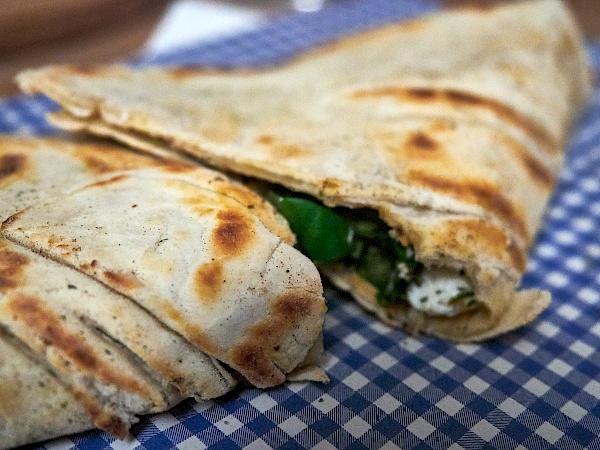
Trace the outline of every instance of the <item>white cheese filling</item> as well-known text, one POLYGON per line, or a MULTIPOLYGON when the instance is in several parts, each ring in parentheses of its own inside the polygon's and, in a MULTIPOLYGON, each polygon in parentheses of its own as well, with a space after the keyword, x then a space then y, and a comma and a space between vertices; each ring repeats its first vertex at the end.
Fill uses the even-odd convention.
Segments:
POLYGON ((416 281, 412 283, 408 286, 407 293, 408 300, 412 307, 432 315, 438 315, 452 317, 457 315, 468 309, 472 309, 477 303, 474 297, 472 288, 468 280, 456 270, 445 268, 431 268, 423 272, 416 281))

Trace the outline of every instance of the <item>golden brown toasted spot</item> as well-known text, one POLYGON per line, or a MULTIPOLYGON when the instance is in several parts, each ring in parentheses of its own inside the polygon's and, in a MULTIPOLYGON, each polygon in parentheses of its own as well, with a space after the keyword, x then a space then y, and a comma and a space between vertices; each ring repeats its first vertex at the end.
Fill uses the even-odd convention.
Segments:
POLYGON ((450 89, 445 91, 445 96, 444 93, 441 94, 442 98, 445 97, 453 103, 464 105, 478 105, 485 104, 492 105, 492 108, 495 108, 499 106, 506 108, 504 105, 500 105, 495 102, 488 99, 468 93, 456 90, 450 89))
POLYGON ((411 135, 408 139, 406 145, 410 148, 418 150, 427 151, 433 151, 437 149, 439 145, 437 141, 424 132, 416 132, 411 135))
POLYGON ((74 394, 75 399, 84 407, 93 420, 95 426, 100 429, 120 439, 124 439, 128 433, 128 427, 118 416, 102 410, 99 406, 97 401, 89 396, 88 394, 80 391, 75 391, 74 394))
POLYGON ((93 155, 87 155, 83 157, 83 162, 85 166, 90 172, 99 174, 104 173, 110 172, 115 170, 115 166, 108 163, 108 162, 93 155))
POLYGON ((61 253, 65 257, 77 252, 81 250, 81 247, 79 246, 67 244, 57 244, 56 247, 61 253))
POLYGON ((47 238, 48 246, 59 250, 64 257, 65 256, 75 253, 81 250, 80 246, 76 245, 76 242, 64 242, 64 238, 61 237, 54 234, 52 234, 47 238))
POLYGON ((271 314, 268 318, 252 327, 250 335, 252 336, 255 342, 264 342, 268 348, 273 348, 280 345, 283 336, 302 322, 312 317, 317 317, 325 312, 325 307, 324 302, 317 302, 314 295, 302 292, 288 292, 278 297, 273 303, 271 307, 271 314))
POLYGON ((103 174, 119 170, 132 169, 150 166, 157 164, 157 160, 151 157, 135 152, 117 148, 118 147, 107 147, 100 144, 96 145, 91 144, 82 149, 86 151, 77 151, 73 153, 74 157, 80 160, 88 172, 96 174, 103 174))
POLYGON ((197 67, 189 66, 182 66, 180 67, 175 67, 171 68, 166 72, 172 80, 179 81, 191 77, 199 75, 199 70, 197 67))
POLYGON ((275 138, 273 136, 269 135, 262 135, 258 137, 257 142, 258 144, 267 146, 271 145, 275 142, 275 138))
POLYGON ((121 292, 135 289, 140 287, 144 284, 136 277, 134 273, 123 273, 107 270, 103 271, 103 276, 110 286, 121 292))
POLYGON ((1 226, 0 229, 4 229, 11 225, 14 221, 18 219, 18 217, 26 210, 22 210, 10 216, 5 220, 4 221, 1 226))
POLYGON ((489 186, 473 184, 470 188, 474 198, 478 200, 482 206, 494 212, 508 223, 514 231, 524 238, 528 238, 528 231, 522 215, 517 212, 510 201, 505 197, 499 193, 496 189, 489 186))
POLYGON ((555 179, 553 174, 548 170, 534 157, 527 153, 526 149, 524 149, 516 155, 520 160, 532 179, 550 190, 554 185, 555 179))
POLYGON ((29 262, 29 259, 24 255, 4 249, 0 250, 0 291, 3 291, 16 288, 19 284, 19 280, 22 273, 29 262))
POLYGON ((169 68, 166 73, 172 80, 179 81, 183 81, 188 78, 216 76, 221 76, 226 75, 230 76, 234 74, 248 76, 260 73, 259 71, 251 68, 236 68, 228 66, 214 67, 209 68, 200 66, 195 66, 191 65, 189 66, 185 66, 169 68))
POLYGON ((431 121, 427 129, 432 133, 441 133, 451 131, 456 129, 456 122, 452 120, 448 119, 436 119, 431 121))
POLYGON ((87 272, 95 273, 95 271, 98 265, 98 261, 94 259, 89 263, 82 263, 78 266, 82 271, 87 272))
POLYGON ((170 160, 166 161, 165 159, 163 167, 161 164, 161 169, 166 172, 171 173, 187 173, 193 171, 198 168, 192 164, 181 161, 170 160))
POLYGON ((513 266, 521 272, 524 272, 526 267, 526 250, 518 246, 515 242, 511 242, 507 248, 508 253, 513 266))
POLYGON ((354 99, 365 99, 385 97, 391 97, 403 102, 409 97, 420 101, 427 101, 435 99, 436 93, 432 89, 424 88, 413 88, 409 89, 389 86, 384 86, 382 87, 355 90, 351 93, 350 97, 354 99))
POLYGON ((125 439, 128 434, 128 429, 127 425, 121 419, 114 415, 107 414, 103 414, 95 417, 94 421, 94 425, 98 428, 104 431, 109 434, 114 436, 120 439, 125 439))
POLYGON ((465 232, 472 236, 476 237, 476 241, 480 242, 481 238, 485 236, 484 240, 492 244, 494 248, 500 251, 505 251, 507 238, 505 234, 501 228, 481 219, 463 219, 461 220, 449 221, 448 224, 452 229, 453 226, 455 231, 465 232))
POLYGON ((521 164, 533 182, 537 183, 549 190, 554 186, 555 179, 555 175, 541 163, 539 159, 530 153, 527 147, 517 140, 507 135, 498 134, 494 136, 495 140, 499 141, 502 146, 510 150, 512 158, 521 164))
POLYGON ((183 201, 194 213, 200 216, 211 215, 213 214, 216 208, 215 202, 210 197, 199 192, 197 192, 197 195, 190 195, 185 197, 183 201))
POLYGON ((506 105, 491 99, 477 96, 453 90, 447 90, 444 96, 452 103, 458 106, 463 106, 478 107, 489 111, 504 121, 509 123, 514 126, 522 129, 533 139, 540 144, 541 149, 554 154, 559 152, 561 147, 560 143, 544 128, 526 116, 519 113, 510 107, 506 105))
POLYGON ((340 186, 339 181, 333 178, 327 178, 323 180, 322 185, 322 189, 325 190, 334 190, 339 188, 340 186))
POLYGON ((252 326, 249 330, 250 342, 261 343, 267 348, 273 348, 281 344, 282 337, 301 322, 311 317, 318 316, 325 312, 324 302, 322 303, 317 302, 314 295, 303 292, 288 292, 276 298, 270 308, 271 314, 261 321, 252 326))
POLYGON ((277 158, 286 159, 297 158, 305 156, 309 154, 306 150, 296 145, 290 144, 280 144, 271 148, 271 153, 277 158))
POLYGON ((157 315, 164 318, 169 326, 182 335, 191 343, 210 355, 214 355, 218 353, 219 347, 211 339, 206 332, 196 325, 192 324, 182 311, 175 308, 170 301, 156 298, 152 301, 156 304, 153 309, 157 315))
POLYGON ((473 180, 461 181, 444 178, 421 171, 412 170, 408 173, 410 181, 416 184, 450 196, 462 201, 478 205, 487 210, 495 214, 523 238, 528 238, 528 231, 522 215, 513 207, 512 203, 501 194, 496 187, 483 180, 473 180))
POLYGON ((95 187, 102 187, 107 186, 112 184, 116 184, 129 178, 129 176, 125 174, 122 174, 103 180, 90 184, 83 189, 87 189, 95 187))
POLYGON ((225 282, 223 266, 220 261, 215 261, 203 264, 197 269, 195 276, 195 282, 196 290, 199 300, 206 304, 211 304, 218 300, 223 283, 225 282))
POLYGON ((273 136, 269 135, 260 135, 257 140, 257 144, 268 147, 269 151, 274 158, 288 159, 293 158, 299 158, 309 156, 311 152, 298 146, 298 145, 286 143, 285 141, 280 140, 273 136))
POLYGON ((235 209, 220 210, 216 216, 218 223, 216 227, 213 231, 213 241, 221 255, 228 256, 234 256, 238 254, 248 247, 254 236, 253 224, 251 218, 235 209))
POLYGON ((234 350, 233 354, 234 362, 251 374, 254 380, 259 380, 262 384, 273 386, 284 381, 285 377, 276 368, 268 357, 269 353, 279 351, 284 337, 303 322, 313 320, 317 320, 325 313, 325 305, 323 300, 319 301, 314 294, 299 291, 285 293, 274 300, 270 308, 270 314, 261 321, 249 328, 245 341, 234 350))
POLYGON ((522 129, 533 139, 538 142, 541 148, 551 153, 556 153, 560 151, 561 145, 544 127, 539 125, 531 119, 508 106, 495 100, 453 89, 408 88, 387 86, 370 89, 363 89, 352 92, 351 97, 355 99, 363 99, 389 97, 403 103, 410 102, 447 104, 455 108, 477 108, 487 110, 499 118, 518 128, 522 129))
POLYGON ((315 295, 299 291, 292 291, 284 294, 278 297, 274 302, 271 308, 275 316, 282 318, 286 322, 291 324, 320 312, 321 309, 315 299, 315 295))
POLYGON ((0 179, 6 178, 9 176, 19 172, 23 169, 26 163, 27 159, 25 155, 21 154, 6 154, 1 156, 0 157, 0 179))
POLYGON ((423 237, 419 232, 411 231, 407 236, 416 247, 423 245, 433 245, 437 248, 427 250, 466 260, 471 260, 484 255, 510 265, 519 272, 523 271, 524 258, 521 262, 512 253, 515 249, 511 248, 507 236, 502 228, 484 219, 459 219, 446 221, 435 230, 434 240, 422 243, 423 237))
POLYGON ((216 192, 235 199, 247 208, 250 213, 258 218, 265 226, 268 230, 284 240, 287 244, 294 245, 294 237, 289 230, 286 222, 278 217, 273 207, 254 192, 244 186, 228 182, 221 183, 220 181, 212 186, 216 192))
MULTIPOLYGON (((405 90, 405 94, 414 100, 427 101, 435 99, 437 95, 435 91, 431 89, 427 88, 413 88, 405 90)), ((399 96, 404 97, 403 92, 396 88, 386 88, 378 92, 378 96, 392 96, 397 97, 399 96)))
POLYGON ((279 371, 267 357, 263 349, 259 345, 249 342, 247 342, 235 347, 232 351, 232 360, 236 366, 244 370, 244 373, 247 378, 266 386, 274 386, 285 382, 285 375, 279 371))
POLYGON ((35 331, 43 341, 59 350, 74 364, 83 370, 91 372, 97 377, 108 384, 112 384, 130 392, 134 392, 144 396, 151 394, 135 379, 128 377, 106 363, 99 357, 94 349, 79 334, 73 333, 66 329, 59 316, 33 296, 18 296, 11 299, 8 303, 8 307, 17 318, 25 323, 30 329, 35 331))
POLYGON ((260 343, 265 348, 272 348, 280 346, 282 338, 288 331, 291 324, 281 320, 281 317, 276 317, 274 316, 270 319, 264 320, 254 325, 250 329, 249 335, 250 337, 249 342, 260 343))
POLYGON ((461 220, 454 223, 450 223, 449 231, 452 233, 467 233, 473 238, 465 240, 468 243, 473 242, 478 247, 468 249, 472 251, 484 250, 489 254, 497 259, 511 264, 513 268, 522 273, 525 269, 526 258, 525 251, 517 246, 514 242, 509 242, 504 232, 499 228, 485 221, 472 219, 473 220, 461 220))
POLYGON ((184 336, 194 345, 206 353, 210 355, 217 355, 220 351, 219 345, 214 342, 206 332, 198 326, 191 324, 187 322, 182 322, 181 326, 184 331, 184 336))
POLYGON ((161 315, 163 315, 172 321, 179 324, 184 323, 184 318, 182 313, 178 310, 174 308, 170 302, 166 301, 162 301, 159 309, 161 315))
POLYGON ((438 139, 434 133, 428 130, 414 130, 405 134, 383 131, 374 133, 371 138, 377 146, 385 149, 390 167, 395 169, 397 178, 402 183, 406 182, 406 172, 423 168, 427 170, 442 173, 458 173, 462 171, 452 153, 446 150, 444 143, 444 138, 438 139))
POLYGON ((101 67, 97 65, 81 63, 77 64, 71 66, 72 72, 84 76, 94 76, 102 73, 101 67))

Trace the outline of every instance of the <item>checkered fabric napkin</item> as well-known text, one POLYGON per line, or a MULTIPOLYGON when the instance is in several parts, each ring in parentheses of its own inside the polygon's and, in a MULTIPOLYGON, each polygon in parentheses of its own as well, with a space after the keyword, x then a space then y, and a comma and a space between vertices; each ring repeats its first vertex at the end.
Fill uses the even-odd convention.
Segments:
MULTIPOLYGON (((552 291, 553 303, 532 325, 482 345, 458 345, 432 338, 415 339, 381 324, 358 308, 349 298, 331 289, 325 292, 330 310, 325 323, 325 367, 332 381, 326 385, 308 383, 292 384, 265 391, 248 388, 209 402, 185 401, 169 412, 143 419, 133 430, 133 439, 123 443, 97 430, 46 444, 49 449, 77 448, 148 449, 233 449, 303 448, 336 449, 478 449, 482 448, 569 449, 600 449, 600 261, 600 90, 595 91, 590 107, 572 137, 568 160, 533 250, 523 287, 537 286, 552 291)), ((221 41, 188 48, 149 60, 137 60, 136 64, 166 64, 199 63, 224 66, 273 64, 314 45, 366 27, 423 13, 437 5, 420 1, 378 0, 340 3, 320 12, 280 18, 257 31, 221 41)), ((51 131, 42 115, 54 106, 46 99, 21 97, 0 101, 0 131, 27 134, 45 134, 51 131)), ((596 68, 600 67, 600 43, 588 45, 596 68)))

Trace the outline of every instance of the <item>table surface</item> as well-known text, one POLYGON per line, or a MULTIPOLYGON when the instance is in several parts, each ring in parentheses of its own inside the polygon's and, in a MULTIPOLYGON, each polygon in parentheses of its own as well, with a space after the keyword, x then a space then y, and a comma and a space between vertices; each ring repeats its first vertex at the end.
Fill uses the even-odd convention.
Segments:
MULTIPOLYGON (((115 449, 282 448, 361 449, 530 448, 599 449, 600 445, 600 230, 600 92, 595 90, 588 110, 579 121, 570 140, 567 163, 531 254, 523 287, 536 286, 551 291, 554 301, 533 324, 483 344, 457 344, 433 338, 414 338, 377 322, 344 295, 330 288, 326 293, 329 308, 324 331, 325 347, 324 366, 332 381, 328 384, 294 383, 268 390, 242 389, 213 401, 198 403, 188 399, 167 413, 142 418, 128 441, 118 441, 103 432, 93 431, 60 439, 45 446, 52 449, 115 449)), ((436 8, 436 3, 410 0, 345 1, 316 13, 282 16, 248 33, 147 58, 141 62, 157 64, 191 63, 241 65, 275 63, 335 37, 380 24, 415 16, 436 8)), ((48 99, 19 97, 0 99, 0 132, 40 135, 54 132, 42 117, 53 105, 48 99)), ((587 45, 596 71, 600 65, 600 44, 587 45)))

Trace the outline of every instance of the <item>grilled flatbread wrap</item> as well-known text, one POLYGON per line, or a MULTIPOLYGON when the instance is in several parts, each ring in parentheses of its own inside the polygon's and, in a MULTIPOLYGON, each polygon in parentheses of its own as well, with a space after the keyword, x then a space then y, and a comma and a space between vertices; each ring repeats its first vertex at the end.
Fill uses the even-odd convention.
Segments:
POLYGON ((0 138, 0 194, 3 224, 0 234, 0 346, 7 351, 0 358, 0 449, 96 427, 123 438, 138 415, 163 411, 185 398, 210 399, 230 391, 241 378, 259 387, 272 386, 288 378, 326 380, 324 373, 314 364, 321 345, 321 328, 325 308, 319 276, 313 264, 287 243, 294 239, 285 222, 260 197, 216 172, 183 164, 168 163, 103 144, 79 143, 46 139, 18 139, 8 137, 0 138), (33 391, 39 403, 22 397, 33 391))
POLYGON ((388 323, 456 340, 475 340, 494 336, 532 321, 549 303, 550 293, 538 290, 516 291, 526 266, 527 250, 533 240, 562 162, 569 128, 583 106, 591 88, 591 78, 577 25, 561 1, 542 0, 489 9, 468 9, 443 13, 354 35, 308 53, 280 67, 258 71, 244 70, 225 72, 198 69, 58 66, 23 72, 17 80, 25 92, 41 92, 56 100, 63 109, 49 118, 60 127, 112 137, 149 153, 176 158, 191 156, 218 167, 265 180, 311 196, 330 207, 376 210, 396 242, 413 251, 422 273, 409 275, 411 289, 397 302, 376 300, 384 289, 359 274, 351 264, 325 264, 320 267, 331 280, 388 323))

